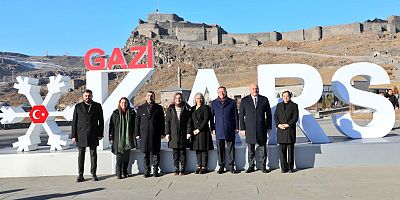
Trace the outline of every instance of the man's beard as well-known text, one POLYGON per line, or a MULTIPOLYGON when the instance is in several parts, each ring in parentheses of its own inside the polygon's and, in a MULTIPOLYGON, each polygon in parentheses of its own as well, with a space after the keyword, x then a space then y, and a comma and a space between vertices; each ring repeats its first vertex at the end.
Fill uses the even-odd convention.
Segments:
POLYGON ((90 104, 92 101, 92 99, 88 99, 84 100, 85 103, 90 104))

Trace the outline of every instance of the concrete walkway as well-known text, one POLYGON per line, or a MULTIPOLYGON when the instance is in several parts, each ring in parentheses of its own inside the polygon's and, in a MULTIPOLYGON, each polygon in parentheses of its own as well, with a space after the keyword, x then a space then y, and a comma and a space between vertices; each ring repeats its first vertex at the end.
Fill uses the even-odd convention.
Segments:
MULTIPOLYGON (((5 199, 124 199, 166 199, 170 200, 181 199, 189 200, 196 199, 243 199, 247 200, 260 199, 272 199, 287 200, 300 199, 315 200, 360 199, 400 199, 400 166, 381 166, 377 167, 345 167, 325 168, 321 167, 302 170, 292 174, 281 174, 279 170, 275 170, 265 175, 259 171, 249 174, 243 172, 234 175, 229 173, 219 175, 214 172, 203 175, 190 174, 183 176, 176 176, 169 174, 156 178, 144 178, 140 175, 121 180, 117 180, 113 175, 100 176, 100 181, 92 182, 87 175, 87 181, 80 183, 75 182, 76 176, 15 178, 0 178, 0 200, 5 199)), ((0 148, 7 146, 16 141, 18 136, 22 134, 21 130, 1 130, 0 135, 0 148)), ((329 119, 317 120, 329 136, 337 136, 341 135, 334 127, 329 119)), ((400 123, 396 122, 395 128, 391 133, 400 134, 400 123)), ((75 169, 77 166, 69 166, 75 169)))
POLYGON ((0 179, 0 199, 170 199, 269 199, 306 199, 310 200, 347 199, 399 199, 400 191, 400 166, 387 166, 383 167, 372 167, 318 168, 302 170, 292 174, 281 174, 278 169, 265 175, 259 171, 249 174, 242 172, 236 175, 228 173, 220 175, 214 172, 202 175, 190 174, 183 176, 175 176, 170 173, 157 178, 144 178, 140 175, 119 180, 112 176, 101 176, 99 182, 92 182, 88 176, 84 183, 76 183, 74 176, 52 177, 8 178, 0 179))

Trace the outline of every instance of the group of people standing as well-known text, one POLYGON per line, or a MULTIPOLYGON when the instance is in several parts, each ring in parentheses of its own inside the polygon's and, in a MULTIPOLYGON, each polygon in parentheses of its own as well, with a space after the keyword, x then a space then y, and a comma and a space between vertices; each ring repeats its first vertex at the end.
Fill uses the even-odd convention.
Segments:
MULTIPOLYGON (((259 94, 259 88, 255 83, 249 86, 250 94, 242 99, 238 113, 236 101, 228 97, 226 88, 222 86, 217 89, 218 98, 212 101, 210 106, 206 105, 203 93, 196 93, 194 100, 194 106, 190 107, 187 102, 183 101, 181 93, 174 93, 173 102, 167 109, 165 115, 163 108, 155 102, 155 94, 151 91, 146 92, 146 102, 138 107, 137 111, 130 107, 129 99, 122 97, 119 101, 118 106, 111 116, 109 128, 109 137, 112 152, 116 155, 116 174, 118 179, 129 177, 128 168, 131 148, 139 148, 144 153, 144 177, 159 176, 161 139, 165 138, 168 142, 168 146, 173 150, 173 161, 175 168, 174 175, 184 175, 186 171, 186 152, 188 148, 196 152, 197 162, 196 174, 203 174, 208 172, 208 152, 214 149, 212 135, 215 135, 218 157, 219 168, 217 173, 222 174, 228 170, 232 173, 237 173, 235 166, 235 140, 238 133, 245 135, 248 151, 248 160, 249 166, 245 172, 250 173, 256 170, 255 161, 256 148, 259 148, 259 158, 262 165, 261 172, 266 173, 270 172, 266 169, 267 153, 267 135, 272 127, 272 115, 268 98, 259 94), (134 142, 138 140, 138 145, 134 142)), ((92 100, 92 93, 89 89, 83 93, 83 102, 77 104, 75 108, 72 126, 72 140, 77 144, 79 152, 78 163, 78 173, 77 182, 83 182, 84 158, 86 147, 90 147, 92 180, 96 181, 97 152, 96 148, 103 136, 104 122, 101 105, 92 100)), ((293 172, 294 162, 294 144, 296 140, 296 124, 298 117, 298 105, 291 101, 291 94, 288 90, 283 94, 283 101, 277 105, 274 117, 280 151, 281 173, 293 172)))

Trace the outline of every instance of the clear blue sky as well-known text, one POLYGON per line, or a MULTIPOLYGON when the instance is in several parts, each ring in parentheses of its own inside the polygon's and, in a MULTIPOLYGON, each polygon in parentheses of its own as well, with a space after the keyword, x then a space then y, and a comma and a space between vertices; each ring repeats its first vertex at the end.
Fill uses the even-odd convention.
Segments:
MULTIPOLYGON (((98 0, 0 0, 0 51, 16 52, 31 55, 45 55, 46 51, 51 55, 61 55, 65 54, 83 56, 87 50, 96 47, 101 48, 109 54, 114 47, 122 47, 132 31, 136 26, 138 18, 147 20, 147 13, 156 11, 158 0, 145 0, 141 1, 131 0, 104 1, 98 0)), ((181 0, 160 0, 160 11, 164 13, 175 13, 187 20, 193 22, 204 22, 210 24, 219 24, 227 31, 231 33, 245 33, 294 30, 316 26, 321 26, 360 22, 377 17, 384 19, 391 15, 400 15, 400 0, 392 0, 375 1, 369 0, 333 0, 329 1, 301 0, 284 1, 252 0, 243 1, 221 0, 203 0, 199 1, 181 0)))

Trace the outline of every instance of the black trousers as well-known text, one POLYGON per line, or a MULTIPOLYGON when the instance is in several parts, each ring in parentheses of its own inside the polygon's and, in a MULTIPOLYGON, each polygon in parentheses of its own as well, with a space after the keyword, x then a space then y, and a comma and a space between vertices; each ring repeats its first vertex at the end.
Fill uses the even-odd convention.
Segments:
POLYGON ((286 171, 295 169, 294 168, 294 143, 281 143, 279 144, 280 152, 280 162, 281 170, 286 171))
MULTIPOLYGON (((78 147, 79 152, 78 157, 78 172, 79 176, 83 176, 84 170, 85 157, 86 147, 78 147)), ((94 147, 89 147, 90 149, 91 167, 91 173, 92 175, 96 175, 97 165, 97 148, 96 146, 94 147)))
POLYGON ((158 170, 159 165, 160 161, 160 154, 158 151, 157 153, 151 152, 145 152, 144 155, 144 168, 146 172, 150 172, 150 162, 152 161, 153 168, 156 168, 158 170))
POLYGON ((233 167, 234 167, 235 149, 235 141, 233 140, 218 140, 217 146, 218 152, 218 156, 219 166, 221 167, 225 167, 227 161, 228 166, 233 167), (225 156, 225 144, 227 145, 228 153, 226 159, 225 156))
POLYGON ((262 146, 260 146, 256 147, 256 144, 247 144, 248 148, 248 159, 249 167, 255 168, 255 162, 256 148, 260 149, 259 150, 259 154, 258 156, 259 158, 259 162, 262 163, 262 166, 264 170, 266 167, 267 153, 267 149, 266 145, 262 146))
POLYGON ((178 170, 183 171, 185 170, 186 162, 186 149, 173 148, 173 153, 174 165, 177 171, 178 170), (180 164, 180 168, 179 166, 180 164))
POLYGON ((126 150, 122 153, 118 152, 116 155, 116 172, 117 176, 121 176, 122 174, 124 175, 128 175, 128 168, 130 157, 131 150, 126 150))
POLYGON ((197 163, 197 167, 201 167, 206 168, 208 167, 208 151, 206 150, 204 151, 200 150, 196 150, 197 163))

